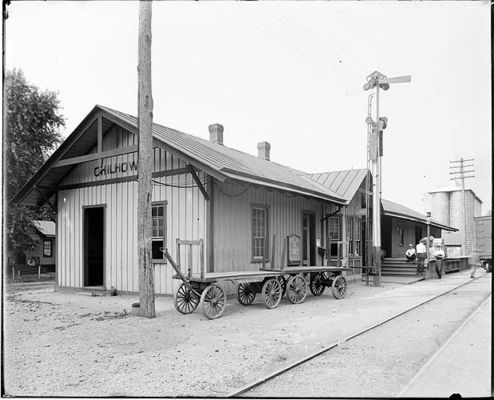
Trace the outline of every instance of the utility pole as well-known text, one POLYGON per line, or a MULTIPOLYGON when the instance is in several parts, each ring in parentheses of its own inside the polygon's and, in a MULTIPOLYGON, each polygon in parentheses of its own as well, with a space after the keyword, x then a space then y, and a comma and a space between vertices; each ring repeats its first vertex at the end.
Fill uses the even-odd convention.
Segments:
POLYGON ((151 318, 156 317, 155 308, 154 277, 151 246, 152 236, 152 171, 153 163, 152 140, 152 121, 153 105, 151 75, 151 32, 152 2, 140 0, 139 6, 138 63, 138 208, 137 212, 138 226, 138 250, 139 284, 140 316, 151 318))
POLYGON ((459 160, 450 161, 450 175, 453 176, 449 180, 461 180, 461 185, 462 197, 463 209, 462 213, 463 217, 463 250, 462 255, 466 255, 467 241, 467 227, 466 208, 465 185, 465 179, 476 177, 473 175, 464 175, 467 173, 473 173, 476 171, 472 169, 468 170, 464 168, 473 168, 473 163, 474 159, 465 159, 464 160, 462 156, 459 160), (471 162, 471 164, 467 163, 471 162))
POLYGON ((374 269, 376 274, 374 280, 374 286, 381 286, 381 212, 382 178, 381 170, 383 151, 383 130, 386 128, 388 119, 379 115, 379 101, 380 89, 388 90, 391 83, 403 83, 411 81, 411 75, 388 78, 380 72, 376 71, 367 76, 367 83, 363 85, 364 90, 375 89, 375 121, 372 120, 371 112, 372 94, 369 97, 369 115, 366 119, 370 133, 367 138, 371 141, 368 145, 369 151, 369 156, 372 166, 373 184, 372 182, 373 204, 373 221, 372 225, 373 249, 374 269))

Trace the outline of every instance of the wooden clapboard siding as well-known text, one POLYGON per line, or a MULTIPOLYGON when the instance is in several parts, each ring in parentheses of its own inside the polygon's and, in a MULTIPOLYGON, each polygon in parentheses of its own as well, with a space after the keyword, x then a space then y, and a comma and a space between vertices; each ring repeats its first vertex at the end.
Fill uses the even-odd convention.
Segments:
MULTIPOLYGON (((330 212, 330 207, 318 200, 298 196, 279 191, 253 187, 235 183, 220 183, 215 181, 214 196, 214 272, 250 270, 257 270, 261 264, 251 262, 252 255, 251 236, 251 209, 253 204, 264 205, 268 207, 269 255, 271 255, 272 235, 276 233, 275 248, 275 266, 281 265, 283 243, 284 239, 291 234, 302 236, 302 212, 313 212, 315 216, 315 225, 316 239, 321 239, 322 234, 320 221, 323 213, 330 212)), ((317 265, 322 265, 322 258, 316 254, 317 265)))
MULTIPOLYGON (((84 286, 83 207, 100 205, 105 206, 105 279, 104 284, 107 289, 115 287, 119 290, 138 292, 137 239, 137 181, 128 181, 96 186, 83 186, 58 192, 57 250, 59 286, 80 287, 84 286)), ((206 212, 207 202, 189 174, 156 177, 155 181, 171 186, 155 184, 153 188, 153 202, 166 201, 166 246, 176 259, 176 239, 191 240, 206 239, 206 212), (179 188, 174 186, 191 186, 186 188, 179 188)), ((156 293, 173 293, 179 283, 172 281, 172 268, 164 263, 154 263, 156 293)), ((187 167, 185 162, 157 147, 154 151, 154 171, 163 171, 187 167)), ((85 183, 97 180, 94 176, 92 168, 78 165, 64 181, 64 184, 85 183)), ((107 141, 103 147, 131 144, 130 138, 117 130, 113 136, 106 135, 107 141)), ((198 248, 193 248, 193 272, 199 273, 200 261, 200 252, 198 248)), ((116 162, 122 162, 133 155, 122 155, 111 158, 116 162)), ((209 178, 204 172, 198 171, 199 178, 203 183, 209 178)), ((183 251, 182 260, 187 260, 187 251, 183 251)), ((206 257, 206 242, 204 252, 206 257)))

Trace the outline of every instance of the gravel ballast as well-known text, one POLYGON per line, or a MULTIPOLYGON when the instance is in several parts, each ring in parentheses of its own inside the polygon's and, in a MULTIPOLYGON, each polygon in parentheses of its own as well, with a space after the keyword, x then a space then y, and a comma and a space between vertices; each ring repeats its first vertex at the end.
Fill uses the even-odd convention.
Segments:
POLYGON ((7 395, 22 396, 224 396, 264 375, 389 316, 396 312, 469 279, 466 273, 459 273, 442 280, 418 282, 412 285, 386 284, 382 287, 366 287, 357 282, 350 286, 345 300, 335 300, 328 290, 320 297, 308 296, 305 303, 293 306, 284 298, 279 307, 273 310, 266 309, 258 297, 252 306, 244 307, 229 298, 226 311, 220 319, 207 320, 199 310, 188 316, 176 313, 171 297, 158 297, 156 301, 157 318, 148 319, 130 315, 131 304, 139 300, 136 295, 93 297, 87 294, 67 292, 56 292, 46 289, 17 292, 6 297, 4 303, 4 350, 5 391, 7 395))

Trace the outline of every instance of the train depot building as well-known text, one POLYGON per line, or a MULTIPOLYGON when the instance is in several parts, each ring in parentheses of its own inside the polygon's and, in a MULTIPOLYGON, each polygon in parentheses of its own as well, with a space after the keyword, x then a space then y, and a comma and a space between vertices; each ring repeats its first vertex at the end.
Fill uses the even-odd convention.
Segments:
MULTIPOLYGON (((162 250, 166 248, 175 260, 180 259, 181 270, 199 273, 202 262, 207 272, 257 271, 261 268, 278 268, 291 265, 323 266, 337 264, 355 268, 367 264, 367 248, 371 248, 368 204, 373 205, 366 191, 373 178, 366 169, 309 174, 271 161, 269 142, 258 143, 258 156, 247 154, 223 145, 223 127, 218 124, 209 125, 210 141, 153 123, 154 162, 152 204, 152 249, 155 277, 155 292, 161 294, 173 294, 180 283, 172 278, 173 270, 167 263, 162 250), (178 255, 177 240, 200 246, 184 246, 178 255)), ((14 198, 14 202, 36 207, 55 197, 57 211, 56 244, 57 286, 61 288, 84 289, 116 289, 121 292, 138 292, 137 221, 137 178, 138 118, 101 106, 95 107, 14 198)), ((403 257, 409 243, 415 243, 426 234, 426 217, 393 202, 382 200, 382 243, 388 257, 403 257)), ((439 238, 442 230, 455 230, 432 220, 431 234, 439 238)))

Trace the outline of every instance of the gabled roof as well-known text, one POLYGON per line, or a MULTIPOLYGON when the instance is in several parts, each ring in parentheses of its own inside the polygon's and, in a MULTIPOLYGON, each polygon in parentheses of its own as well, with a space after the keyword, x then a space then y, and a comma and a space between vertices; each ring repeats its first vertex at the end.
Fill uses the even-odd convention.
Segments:
MULTIPOLYGON (((223 145, 216 144, 204 139, 157 124, 153 122, 153 136, 161 141, 212 168, 229 178, 269 186, 278 187, 287 190, 292 190, 303 194, 307 194, 341 203, 341 198, 337 193, 314 182, 306 177, 305 173, 280 164, 257 157, 223 145)), ((126 121, 137 128, 137 118, 105 107, 99 106, 103 109, 126 121)))
MULTIPOLYGON (((426 217, 422 214, 407 207, 402 205, 385 199, 381 199, 381 203, 384 215, 399 218, 405 219, 426 224, 427 222, 426 217)), ((431 220, 431 226, 434 226, 444 230, 453 231, 457 231, 458 229, 440 223, 432 219, 431 220)))
POLYGON ((56 226, 55 222, 51 221, 39 220, 34 220, 33 223, 37 230, 43 235, 47 237, 55 237, 56 235, 56 226))
MULTIPOLYGON (((349 204, 367 175, 368 169, 356 169, 310 174, 227 147, 177 130, 153 123, 152 131, 155 145, 163 145, 166 149, 222 181, 229 179, 288 191, 345 205, 349 204)), ((104 118, 103 132, 115 122, 136 135, 138 130, 136 117, 97 104, 73 132, 60 146, 33 177, 24 186, 14 198, 14 202, 24 202, 30 205, 36 205, 46 201, 56 190, 57 185, 72 169, 73 165, 56 166, 56 162, 63 159, 85 155, 93 149, 97 141, 97 127, 94 119, 101 114, 104 118)), ((383 199, 382 204, 385 215, 426 223, 423 215, 406 207, 383 199)), ((432 225, 449 230, 456 230, 433 221, 432 225)))
MULTIPOLYGON (((221 180, 231 179, 293 192, 334 202, 340 204, 345 204, 344 199, 332 190, 318 183, 309 177, 305 173, 271 161, 267 161, 258 157, 221 145, 154 123, 152 129, 154 141, 162 144, 167 150, 183 158, 193 165, 221 180)), ((24 202, 30 205, 37 205, 43 202, 53 194, 58 183, 69 173, 73 166, 54 167, 56 162, 64 158, 75 157, 87 154, 95 145, 97 141, 97 128, 94 123, 95 116, 101 115, 106 118, 106 125, 119 124, 133 133, 137 133, 138 126, 136 117, 97 104, 70 136, 66 139, 41 168, 14 198, 14 202, 24 202)))
POLYGON ((368 171, 367 169, 353 169, 349 170, 345 170, 310 174, 305 175, 323 186, 336 193, 342 198, 344 199, 346 204, 350 203, 358 189, 367 175, 368 171))

